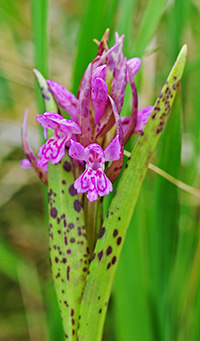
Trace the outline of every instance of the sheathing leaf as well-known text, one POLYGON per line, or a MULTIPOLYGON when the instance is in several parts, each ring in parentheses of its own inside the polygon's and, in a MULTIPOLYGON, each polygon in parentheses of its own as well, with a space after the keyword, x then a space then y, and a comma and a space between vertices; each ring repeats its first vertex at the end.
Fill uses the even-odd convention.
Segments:
MULTIPOLYGON (((89 259, 89 250, 87 241, 82 208, 77 192, 74 187, 74 171, 71 159, 66 152, 66 155, 59 164, 53 165, 49 162, 48 169, 48 191, 49 213, 49 240, 50 262, 53 281, 57 297, 62 318, 65 337, 69 340, 76 340, 76 332, 78 324, 78 320, 81 297, 88 269, 89 259)), ((57 112, 57 106, 53 97, 43 76, 37 70, 33 70, 42 92, 46 111, 57 112)), ((48 130, 49 137, 52 130, 48 130)))
POLYGON ((51 271, 62 317, 64 330, 69 340, 76 340, 76 331, 78 324, 79 310, 81 297, 88 269, 89 255, 89 249, 88 247, 82 209, 77 193, 73 185, 74 181, 73 166, 70 157, 66 155, 59 164, 55 165, 49 164, 49 186, 48 190, 49 206, 49 235, 50 257, 51 271))
POLYGON ((108 212, 101 229, 94 253, 86 283, 81 304, 80 315, 79 341, 92 339, 95 334, 97 340, 101 340, 104 321, 111 290, 113 279, 121 250, 132 215, 151 157, 153 153, 175 97, 182 75, 186 61, 187 47, 184 45, 155 104, 154 108, 142 135, 139 138, 133 150, 124 170, 119 182, 108 212))

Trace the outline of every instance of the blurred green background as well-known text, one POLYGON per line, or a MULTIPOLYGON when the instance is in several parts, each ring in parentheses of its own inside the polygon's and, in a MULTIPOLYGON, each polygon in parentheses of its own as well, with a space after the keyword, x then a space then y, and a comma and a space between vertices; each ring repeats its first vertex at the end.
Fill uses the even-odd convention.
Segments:
MULTIPOLYGON (((200 135, 200 2, 196 0, 95 0, 64 0, 60 1, 34 0, 1 0, 0 7, 0 165, 0 341, 24 340, 45 341, 63 340, 63 332, 50 276, 48 260, 48 237, 45 208, 45 190, 32 171, 20 169, 20 161, 24 156, 21 146, 20 128, 25 108, 29 107, 29 137, 32 147, 36 154, 41 140, 41 132, 35 121, 36 114, 43 111, 41 99, 37 92, 32 70, 35 66, 46 76, 60 83, 77 94, 78 84, 87 65, 95 56, 97 48, 92 39, 100 39, 106 28, 110 27, 109 47, 113 44, 115 31, 126 35, 124 45, 124 54, 129 58, 136 56, 142 57, 142 66, 136 78, 140 108, 153 104, 182 45, 187 42, 189 52, 188 59, 181 86, 167 125, 162 135, 152 162, 172 175, 197 188, 200 188, 200 153, 199 149, 200 135)), ((200 341, 200 200, 195 197, 181 191, 158 175, 149 170, 132 219, 116 276, 110 301, 104 334, 104 341, 174 341, 200 341)), ((123 113, 129 116, 131 108, 130 88, 127 88, 123 113)), ((130 151, 132 141, 127 147, 130 151)))

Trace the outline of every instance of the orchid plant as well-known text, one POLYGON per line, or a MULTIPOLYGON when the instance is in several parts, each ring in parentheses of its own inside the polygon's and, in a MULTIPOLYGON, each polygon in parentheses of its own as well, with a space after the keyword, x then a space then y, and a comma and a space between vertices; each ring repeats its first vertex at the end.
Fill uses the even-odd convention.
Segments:
POLYGON ((97 56, 88 66, 81 80, 77 97, 57 82, 50 80, 45 80, 38 70, 33 70, 40 87, 46 110, 43 115, 37 115, 36 121, 41 124, 44 129, 45 144, 40 147, 37 159, 32 151, 27 139, 27 110, 25 113, 22 130, 22 138, 24 150, 28 160, 23 160, 22 166, 27 167, 32 166, 40 178, 48 187, 49 217, 49 242, 50 260, 52 276, 58 300, 66 339, 71 340, 101 340, 104 321, 114 276, 120 253, 140 189, 148 167, 149 162, 173 102, 184 68, 187 49, 183 47, 171 72, 157 100, 155 105, 138 110, 138 104, 137 93, 134 78, 140 67, 141 62, 139 58, 134 58, 127 60, 123 53, 123 46, 124 36, 115 35, 115 45, 108 49, 109 30, 106 30, 100 42, 94 41, 98 44, 97 56), (126 117, 120 116, 124 100, 125 89, 128 82, 132 90, 132 109, 130 115, 126 117), (139 134, 138 140, 123 170, 124 156, 124 146, 134 134, 139 134), (119 181, 108 211, 103 221, 103 206, 104 196, 113 191, 113 183, 119 176, 119 181), (70 119, 63 118, 60 107, 70 115, 70 119))

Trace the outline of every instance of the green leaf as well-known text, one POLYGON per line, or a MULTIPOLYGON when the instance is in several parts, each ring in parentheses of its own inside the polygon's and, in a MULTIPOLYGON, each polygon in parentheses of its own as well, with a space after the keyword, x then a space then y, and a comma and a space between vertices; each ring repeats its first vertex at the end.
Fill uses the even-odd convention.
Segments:
POLYGON ((80 341, 90 339, 96 334, 97 340, 101 340, 104 321, 113 280, 121 250, 125 237, 135 206, 150 160, 155 148, 169 112, 176 94, 176 92, 182 76, 186 60, 187 48, 185 44, 182 49, 156 102, 153 110, 142 136, 140 136, 135 146, 127 163, 117 187, 115 195, 111 203, 97 242, 92 261, 84 290, 80 312, 81 318, 78 336, 80 341))
POLYGON ((34 69, 33 71, 38 83, 39 84, 43 100, 45 109, 45 111, 58 113, 58 108, 54 98, 49 88, 45 78, 43 76, 37 69, 34 69))
POLYGON ((48 194, 49 200, 49 234, 50 256, 51 268, 54 285, 56 292, 63 321, 64 330, 69 340, 76 340, 76 331, 78 324, 79 312, 81 297, 88 270, 89 256, 89 250, 87 241, 82 208, 76 191, 73 186, 74 180, 73 166, 70 158, 67 154, 59 164, 53 165, 49 163, 49 190, 48 194))
MULTIPOLYGON (((88 270, 89 258, 89 251, 81 203, 74 187, 74 174, 72 161, 66 152, 66 155, 59 164, 53 165, 49 162, 48 169, 48 188, 49 210, 49 239, 50 261, 53 280, 56 293, 63 322, 63 327, 65 332, 65 336, 70 340, 76 340, 76 332, 78 324, 80 301, 88 270)), ((41 89, 46 111, 50 111, 57 112, 57 106, 53 97, 43 76, 37 70, 33 70, 41 89)))

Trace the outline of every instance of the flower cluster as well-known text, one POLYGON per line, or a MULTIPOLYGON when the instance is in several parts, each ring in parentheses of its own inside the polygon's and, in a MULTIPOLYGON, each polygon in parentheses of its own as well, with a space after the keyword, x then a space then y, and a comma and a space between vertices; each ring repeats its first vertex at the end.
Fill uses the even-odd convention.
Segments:
POLYGON ((100 42, 96 41, 98 45, 97 57, 89 64, 83 76, 80 84, 77 99, 73 94, 58 83, 54 81, 48 80, 47 83, 51 92, 59 105, 70 115, 70 120, 63 118, 60 114, 51 112, 46 112, 42 115, 38 115, 36 120, 43 126, 45 138, 47 135, 47 128, 53 129, 54 133, 39 150, 37 163, 37 167, 45 169, 49 161, 53 164, 59 163, 65 154, 65 147, 68 147, 68 154, 74 159, 80 161, 82 165, 85 164, 85 169, 81 175, 75 180, 74 186, 79 194, 87 192, 87 197, 90 202, 97 200, 98 196, 103 196, 112 191, 112 184, 120 173, 123 164, 124 144, 128 141, 132 134, 141 133, 152 111, 152 107, 148 107, 138 111, 137 91, 135 85, 134 78, 140 67, 141 62, 139 58, 134 58, 127 60, 123 53, 123 46, 124 36, 120 36, 116 33, 115 39, 115 45, 109 50, 107 44, 108 40, 109 32, 107 29, 100 42), (125 88, 128 82, 130 82, 133 98, 131 115, 128 117, 120 117, 124 99, 125 88), (113 162, 108 166, 109 160, 113 162))

